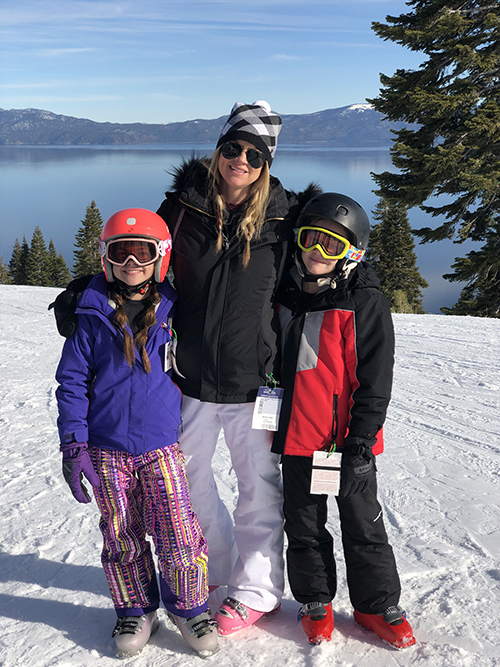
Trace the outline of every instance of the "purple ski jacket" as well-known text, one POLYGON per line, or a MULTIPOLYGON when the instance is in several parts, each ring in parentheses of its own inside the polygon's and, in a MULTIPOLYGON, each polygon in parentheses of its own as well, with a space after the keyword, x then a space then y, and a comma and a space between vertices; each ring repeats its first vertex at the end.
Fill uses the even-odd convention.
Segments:
POLYGON ((61 443, 86 441, 92 446, 122 451, 137 455, 174 444, 178 438, 178 430, 181 420, 181 392, 171 379, 171 371, 165 372, 165 349, 171 335, 168 319, 177 294, 167 281, 156 286, 162 298, 156 310, 157 323, 150 328, 146 348, 151 365, 151 374, 145 371, 137 351, 135 364, 131 370, 125 359, 123 349, 123 337, 113 324, 114 308, 108 301, 107 283, 103 274, 98 274, 90 283, 77 305, 78 325, 74 334, 66 340, 56 375, 59 386, 56 392, 59 411, 58 426, 61 443))

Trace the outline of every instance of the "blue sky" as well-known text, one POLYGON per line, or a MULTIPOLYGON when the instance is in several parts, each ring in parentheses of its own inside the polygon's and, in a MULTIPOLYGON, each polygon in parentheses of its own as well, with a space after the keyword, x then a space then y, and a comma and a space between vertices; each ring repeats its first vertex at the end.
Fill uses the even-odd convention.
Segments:
POLYGON ((37 108, 98 121, 161 123, 227 115, 235 101, 250 102, 265 98, 278 113, 301 114, 358 103, 379 93, 379 73, 391 74, 398 68, 417 68, 423 55, 412 53, 395 44, 382 41, 371 30, 371 21, 384 21, 387 14, 396 16, 410 9, 401 0, 324 0, 299 1, 232 0, 204 1, 179 0, 2 0, 0 11, 0 107, 10 109, 37 108))

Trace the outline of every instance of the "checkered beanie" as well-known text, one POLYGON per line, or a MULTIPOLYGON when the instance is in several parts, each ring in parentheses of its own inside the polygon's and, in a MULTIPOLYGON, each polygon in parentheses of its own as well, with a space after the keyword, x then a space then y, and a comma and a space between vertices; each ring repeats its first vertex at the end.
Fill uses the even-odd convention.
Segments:
POLYGON ((270 105, 265 101, 257 101, 252 104, 235 103, 229 117, 223 127, 221 134, 217 143, 217 147, 228 141, 239 139, 247 141, 263 152, 270 168, 276 151, 278 137, 282 122, 280 117, 272 111, 270 105))

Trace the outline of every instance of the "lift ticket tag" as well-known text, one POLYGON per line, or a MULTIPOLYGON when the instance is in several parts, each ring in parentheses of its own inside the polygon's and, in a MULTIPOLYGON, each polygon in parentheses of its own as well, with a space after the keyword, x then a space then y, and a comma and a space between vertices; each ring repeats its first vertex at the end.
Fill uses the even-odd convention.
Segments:
POLYGON ((272 388, 263 386, 259 388, 253 412, 252 429, 262 430, 277 431, 278 427, 279 418, 282 402, 283 392, 283 388, 272 388))
POLYGON ((173 344, 173 341, 169 341, 165 344, 164 357, 164 372, 168 372, 173 366, 173 352, 172 348, 173 344))
POLYGON ((313 455, 312 473, 310 491, 311 494, 317 494, 338 495, 340 486, 340 470, 342 454, 337 452, 315 451, 313 455))

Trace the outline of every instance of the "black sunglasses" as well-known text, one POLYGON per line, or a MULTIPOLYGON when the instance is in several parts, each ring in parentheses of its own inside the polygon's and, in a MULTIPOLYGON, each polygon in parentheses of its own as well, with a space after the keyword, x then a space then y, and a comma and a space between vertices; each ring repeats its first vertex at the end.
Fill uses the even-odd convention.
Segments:
POLYGON ((246 153, 246 158, 249 165, 253 168, 257 169, 262 167, 266 161, 263 153, 257 149, 251 148, 245 148, 235 141, 229 141, 221 145, 221 153, 224 158, 230 160, 239 157, 243 151, 246 153))

